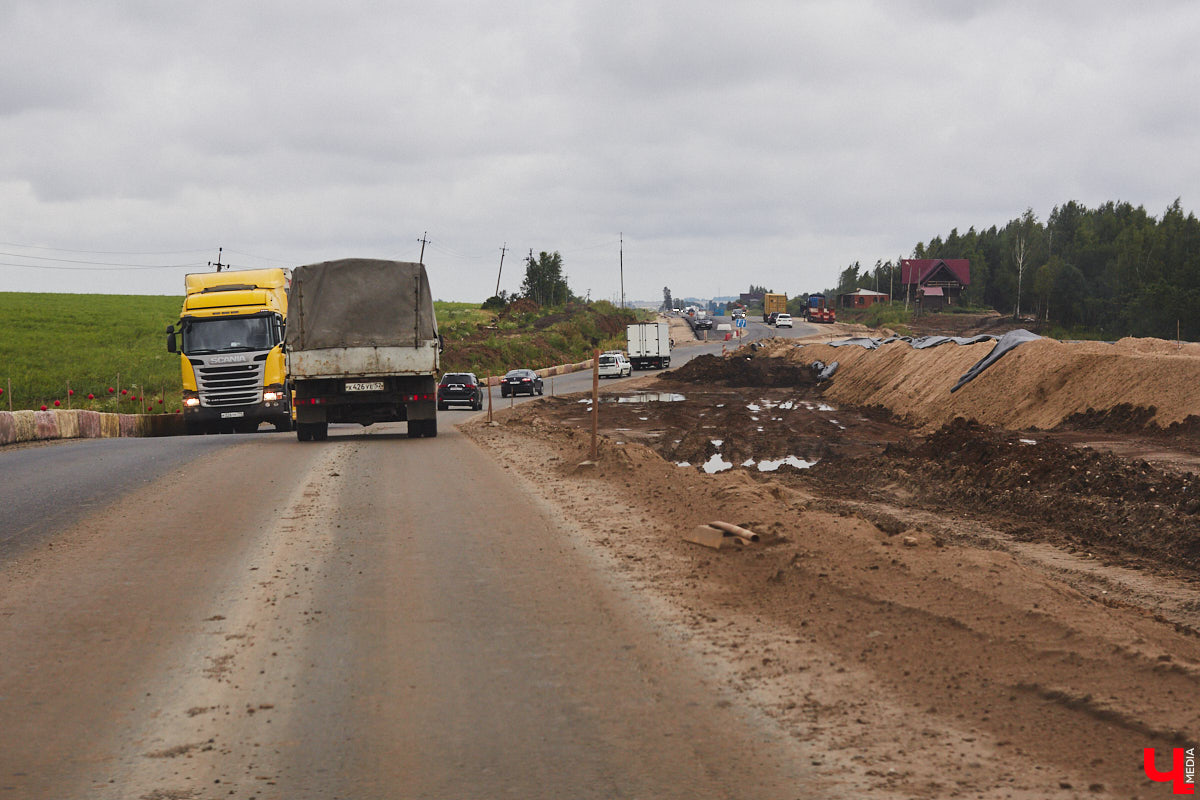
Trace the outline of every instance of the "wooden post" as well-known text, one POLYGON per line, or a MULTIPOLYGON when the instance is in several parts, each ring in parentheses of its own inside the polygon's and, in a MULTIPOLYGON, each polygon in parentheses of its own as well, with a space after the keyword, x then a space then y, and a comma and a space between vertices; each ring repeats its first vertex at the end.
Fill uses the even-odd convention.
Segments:
POLYGON ((490 374, 487 379, 488 393, 488 418, 489 425, 493 420, 492 389, 492 376, 490 374))
POLYGON ((593 384, 592 395, 593 411, 592 420, 591 453, 590 457, 592 461, 596 461, 598 457, 598 449, 597 442, 598 436, 599 382, 598 361, 600 353, 599 349, 595 349, 593 356, 593 384))

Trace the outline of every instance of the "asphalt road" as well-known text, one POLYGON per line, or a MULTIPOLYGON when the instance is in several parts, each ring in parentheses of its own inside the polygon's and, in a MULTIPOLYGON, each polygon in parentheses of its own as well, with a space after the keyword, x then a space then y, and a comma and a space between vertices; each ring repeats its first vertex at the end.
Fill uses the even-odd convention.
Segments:
POLYGON ((726 692, 705 661, 548 508, 518 490, 506 470, 453 428, 446 413, 437 439, 407 439, 404 424, 332 429, 328 442, 300 444, 290 433, 84 442, 0 451, 0 499, 9 533, 0 567, 0 798, 790 798, 819 796, 805 777, 803 748, 726 692))

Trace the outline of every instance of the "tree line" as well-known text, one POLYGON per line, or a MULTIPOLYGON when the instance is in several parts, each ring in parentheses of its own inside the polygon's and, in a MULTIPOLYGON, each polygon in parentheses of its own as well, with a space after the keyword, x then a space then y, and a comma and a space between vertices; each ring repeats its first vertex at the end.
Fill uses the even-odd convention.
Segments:
MULTIPOLYGON (((1193 213, 1184 211, 1178 198, 1157 218, 1131 203, 1111 202, 1090 209, 1074 201, 1055 207, 1043 223, 1030 208, 1003 226, 977 231, 973 226, 964 234, 955 229, 914 246, 913 258, 969 258, 972 282, 962 295, 965 304, 987 307, 1023 318, 1033 317, 1068 329, 1089 329, 1109 338, 1128 336, 1177 337, 1200 341, 1200 222, 1193 213)), ((904 301, 899 258, 864 268, 857 262, 841 272, 835 294, 867 288, 889 294, 896 300, 904 301)))

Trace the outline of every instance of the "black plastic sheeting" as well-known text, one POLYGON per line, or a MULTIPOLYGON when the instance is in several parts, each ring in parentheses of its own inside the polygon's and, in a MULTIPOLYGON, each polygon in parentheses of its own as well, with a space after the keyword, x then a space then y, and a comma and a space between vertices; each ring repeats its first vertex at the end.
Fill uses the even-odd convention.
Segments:
POLYGON ((920 337, 895 336, 884 339, 861 337, 852 338, 833 342, 829 342, 830 346, 838 347, 843 346, 859 346, 869 349, 876 349, 881 346, 896 341, 901 341, 909 344, 915 349, 924 349, 948 343, 952 343, 960 345, 968 345, 990 340, 999 340, 995 335, 981 334, 973 337, 928 336, 920 337))
MULTIPOLYGON (((1017 329, 999 336, 984 334, 971 337, 953 337, 941 336, 905 337, 895 336, 884 339, 864 337, 857 337, 828 343, 832 347, 857 346, 873 350, 883 345, 898 341, 906 342, 916 349, 925 349, 949 343, 960 345, 969 345, 991 340, 996 342, 991 352, 962 375, 950 391, 953 393, 968 383, 1010 351, 1021 344, 1043 338, 1025 329, 1017 329)), ((831 370, 829 376, 821 375, 822 380, 833 375, 831 370)), ((836 370, 837 362, 831 365, 836 370)))
POLYGON ((991 352, 967 371, 951 389, 951 394, 968 383, 1010 351, 1023 343, 1041 339, 1042 337, 1024 329, 1017 329, 1004 334, 997 341, 991 352))
POLYGON ((827 365, 823 361, 816 360, 811 363, 810 367, 816 375, 818 381, 822 381, 830 379, 835 373, 839 367, 839 362, 835 361, 827 365))

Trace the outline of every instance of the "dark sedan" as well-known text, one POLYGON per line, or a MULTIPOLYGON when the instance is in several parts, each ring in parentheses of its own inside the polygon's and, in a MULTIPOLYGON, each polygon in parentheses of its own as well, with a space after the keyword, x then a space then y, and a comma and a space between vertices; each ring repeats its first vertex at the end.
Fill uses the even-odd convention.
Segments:
POLYGON ((474 374, 470 373, 446 373, 440 380, 437 391, 437 404, 438 410, 447 410, 451 404, 466 405, 475 410, 481 410, 483 406, 483 390, 474 374))
POLYGON ((508 372, 501 380, 500 384, 502 397, 520 394, 543 395, 543 380, 533 370, 525 369, 516 369, 508 372))

